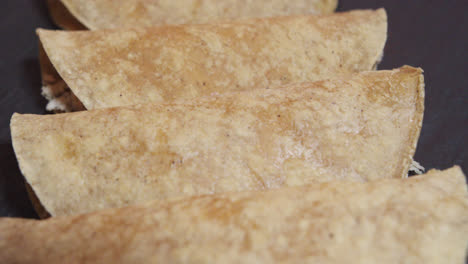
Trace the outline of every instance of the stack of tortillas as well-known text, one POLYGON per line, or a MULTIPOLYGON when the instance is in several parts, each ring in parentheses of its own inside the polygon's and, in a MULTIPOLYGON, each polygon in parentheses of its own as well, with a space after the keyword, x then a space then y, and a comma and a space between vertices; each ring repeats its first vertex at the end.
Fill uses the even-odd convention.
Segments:
POLYGON ((48 0, 54 22, 65 29, 90 29, 79 31, 37 30, 41 45, 42 93, 49 99, 48 110, 58 114, 42 115, 14 114, 11 123, 13 145, 32 200, 42 220, 0 219, 0 263, 464 263, 468 242, 468 193, 464 174, 459 167, 407 178, 409 169, 422 170, 413 159, 422 123, 424 106, 424 81, 422 69, 405 66, 393 70, 375 71, 382 57, 387 35, 387 19, 385 10, 359 10, 333 14, 338 2, 331 0, 48 0))

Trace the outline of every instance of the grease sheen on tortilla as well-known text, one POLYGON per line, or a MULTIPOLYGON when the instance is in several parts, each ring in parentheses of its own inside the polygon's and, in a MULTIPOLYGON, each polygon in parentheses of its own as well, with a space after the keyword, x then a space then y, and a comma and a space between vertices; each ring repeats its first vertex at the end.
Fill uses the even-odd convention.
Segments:
POLYGON ((300 16, 268 18, 221 24, 166 26, 147 28, 72 32, 63 31, 37 30, 45 52, 41 57, 45 96, 52 101, 48 109, 67 111, 131 105, 142 103, 157 103, 233 91, 246 90, 290 83, 321 80, 338 76, 348 76, 354 73, 373 69, 382 56, 387 34, 387 18, 384 9, 355 11, 325 16, 300 16))
POLYGON ((54 215, 67 215, 87 212, 102 208, 117 207, 143 201, 230 191, 259 190, 341 179, 367 181, 383 177, 406 178, 419 135, 423 115, 424 87, 422 70, 406 66, 392 71, 363 72, 350 79, 339 79, 223 94, 218 96, 179 101, 174 103, 103 109, 56 115, 14 115, 11 122, 13 144, 22 172, 47 211, 54 215))
POLYGON ((459 167, 443 171, 431 171, 426 175, 403 180, 387 179, 367 183, 333 182, 259 192, 232 193, 202 196, 170 201, 155 201, 132 207, 104 211, 73 217, 61 217, 43 221, 12 219, 0 219, 0 263, 29 263, 46 264, 61 263, 65 260, 70 263, 311 263, 418 263, 431 264, 450 263, 463 264, 468 243, 468 195, 464 176, 459 167))

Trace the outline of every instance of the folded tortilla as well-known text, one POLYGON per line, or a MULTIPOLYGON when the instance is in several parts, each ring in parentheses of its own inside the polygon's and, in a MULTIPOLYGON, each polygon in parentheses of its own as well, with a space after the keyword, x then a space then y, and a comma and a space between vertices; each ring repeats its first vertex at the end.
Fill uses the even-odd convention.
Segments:
POLYGON ((424 86, 422 70, 407 66, 393 71, 362 72, 349 79, 341 79, 232 93, 171 103, 102 109, 55 115, 13 115, 11 122, 12 140, 21 170, 47 211, 54 216, 75 214, 151 200, 231 191, 258 190, 307 184, 312 182, 342 179, 365 181, 383 177, 406 178, 419 135, 423 114, 424 86))
POLYGON ((382 56, 387 34, 387 20, 385 11, 381 9, 376 11, 355 11, 327 16, 302 16, 259 19, 223 24, 168 26, 149 28, 73 32, 61 31, 37 30, 45 52, 41 56, 42 70, 44 85, 44 94, 51 102, 47 109, 67 111, 122 106, 144 103, 158 103, 231 91, 247 90, 253 87, 265 87, 296 82, 315 81, 373 69, 382 56))
POLYGON ((216 0, 83 0, 48 0, 49 10, 55 23, 63 28, 73 30, 87 28, 94 30, 98 29, 132 27, 146 27, 163 24, 193 24, 204 23, 213 21, 228 20, 253 17, 261 17, 282 16, 304 14, 325 14, 332 13, 337 7, 337 0, 216 0))
POLYGON ((102 211, 80 216, 53 218, 41 221, 4 218, 0 220, 0 263, 64 263, 130 263, 360 263, 435 263, 464 263, 468 240, 468 195, 464 176, 460 168, 456 167, 445 171, 431 171, 426 175, 403 180, 388 179, 365 183, 348 183, 340 181, 259 192, 230 193, 167 201, 155 201, 132 207, 102 211))

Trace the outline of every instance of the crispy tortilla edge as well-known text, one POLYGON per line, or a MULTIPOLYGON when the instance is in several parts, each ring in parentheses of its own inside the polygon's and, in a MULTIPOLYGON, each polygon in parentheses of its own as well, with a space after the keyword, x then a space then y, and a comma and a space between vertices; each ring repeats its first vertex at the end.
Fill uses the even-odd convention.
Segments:
POLYGON ((46 108, 46 110, 55 113, 74 112, 87 110, 81 101, 73 92, 64 79, 57 70, 50 59, 47 51, 42 43, 40 36, 41 28, 36 31, 39 38, 38 42, 39 50, 39 62, 42 81, 41 93, 48 101, 46 108), (65 91, 57 90, 53 85, 58 82, 63 82, 65 91))
POLYGON ((46 208, 44 204, 40 201, 39 197, 35 193, 34 188, 28 177, 34 169, 29 167, 27 162, 24 161, 23 155, 20 155, 23 151, 20 141, 19 136, 21 128, 21 123, 27 120, 21 120, 25 115, 14 113, 10 120, 10 125, 12 145, 21 173, 23 176, 28 194, 31 202, 36 212, 41 219, 47 218, 51 216, 50 210, 46 208))
POLYGON ((417 147, 423 123, 424 113, 425 105, 424 107, 425 99, 425 91, 424 70, 421 68, 414 68, 410 66, 405 65, 399 69, 407 71, 410 70, 415 70, 418 75, 418 84, 415 91, 416 93, 415 109, 415 113, 413 117, 415 121, 415 125, 413 127, 410 132, 408 141, 406 145, 406 150, 407 156, 403 160, 403 165, 401 174, 401 178, 408 178, 408 172, 411 166, 417 147))
POLYGON ((32 204, 34 209, 38 215, 40 219, 46 219, 52 216, 51 215, 46 209, 39 199, 35 193, 35 192, 31 186, 30 187, 29 183, 25 182, 26 189, 28 194, 28 196, 32 204))

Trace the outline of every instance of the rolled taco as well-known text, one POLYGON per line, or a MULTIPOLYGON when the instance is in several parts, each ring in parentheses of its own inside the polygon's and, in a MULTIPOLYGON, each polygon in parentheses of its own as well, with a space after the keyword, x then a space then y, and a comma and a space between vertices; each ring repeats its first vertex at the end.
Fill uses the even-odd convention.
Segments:
POLYGON ((331 13, 337 8, 337 0, 209 0, 83 0, 48 0, 50 14, 57 25, 65 29, 82 29, 87 28, 92 30, 113 28, 146 27, 163 24, 196 24, 224 20, 230 20, 253 17, 266 17, 305 14, 326 14, 331 13))
POLYGON ((0 262, 5 263, 90 263, 323 263, 464 263, 468 242, 468 196, 464 174, 458 167, 443 171, 432 171, 425 175, 403 180, 386 179, 365 183, 347 183, 339 181, 260 192, 229 193, 166 201, 154 201, 137 206, 103 211, 72 217, 61 217, 43 221, 0 218, 0 262))
POLYGON ((338 79, 222 94, 217 96, 178 101, 168 104, 155 104, 94 110, 46 116, 14 114, 11 121, 12 140, 21 170, 46 210, 53 216, 77 214, 104 208, 123 206, 145 201, 232 191, 267 189, 308 184, 312 182, 335 180, 368 181, 383 177, 405 178, 415 150, 423 116, 424 84, 421 70, 407 66, 397 70, 360 73, 349 79, 338 79))
POLYGON ((327 16, 302 16, 259 19, 223 24, 165 26, 150 28, 69 32, 63 31, 37 30, 43 49, 41 57, 44 95, 50 100, 48 110, 69 111, 132 105, 142 103, 170 102, 182 98, 189 99, 200 96, 298 82, 315 81, 338 76, 348 76, 354 73, 373 69, 382 57, 387 31, 386 12, 382 9, 375 11, 355 11, 327 16))

